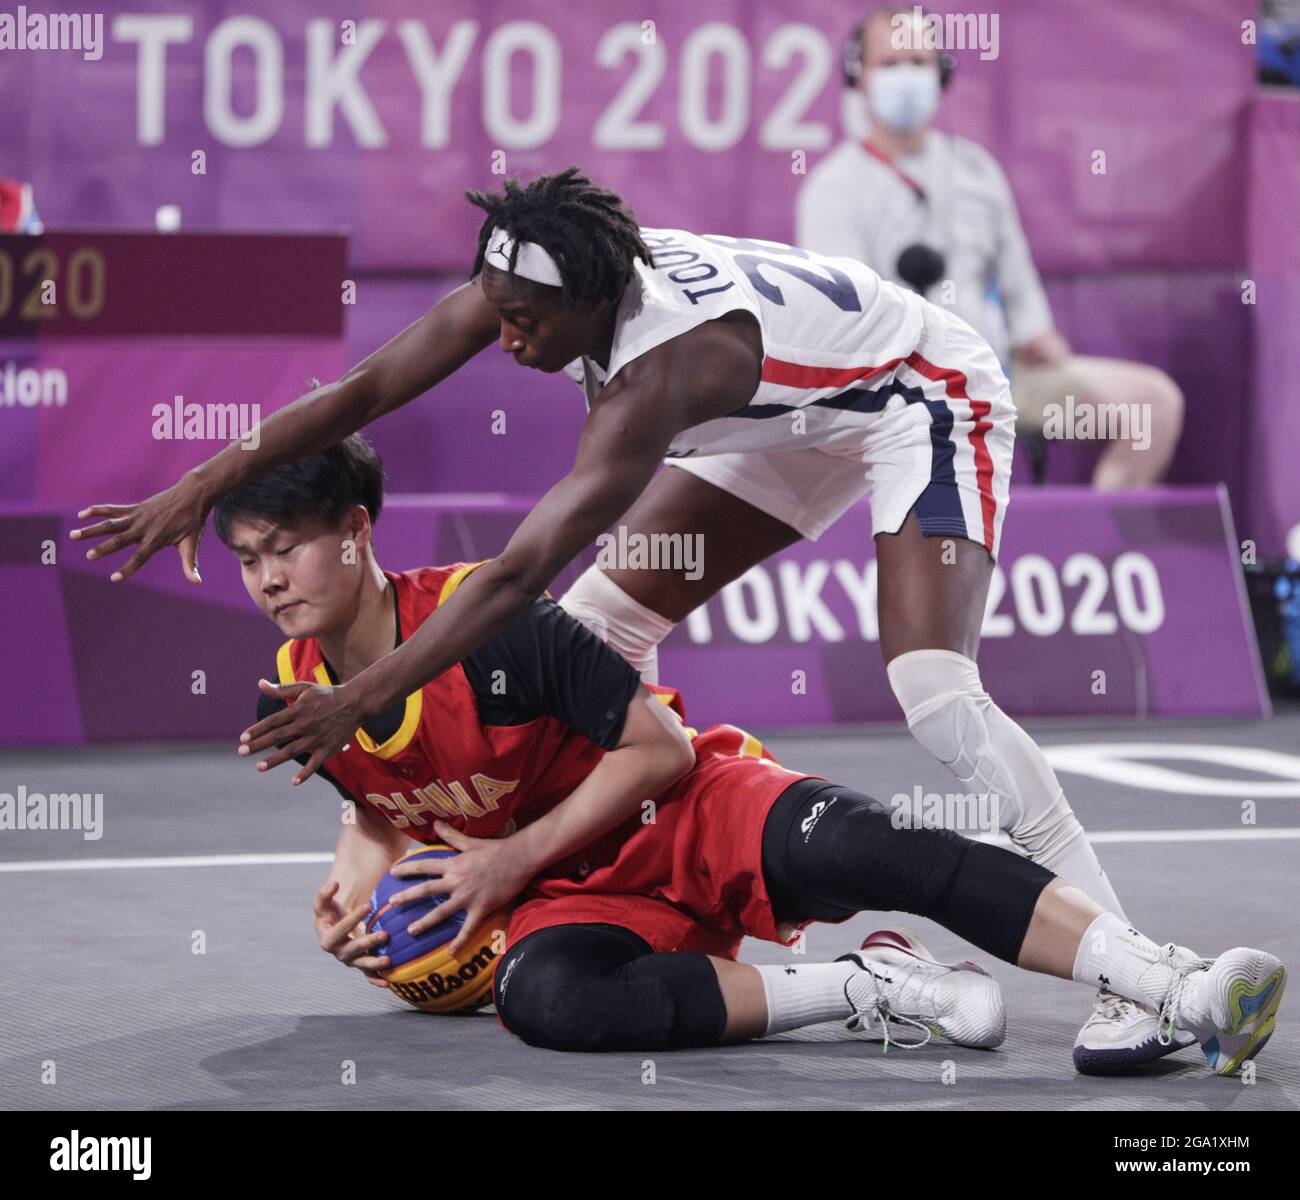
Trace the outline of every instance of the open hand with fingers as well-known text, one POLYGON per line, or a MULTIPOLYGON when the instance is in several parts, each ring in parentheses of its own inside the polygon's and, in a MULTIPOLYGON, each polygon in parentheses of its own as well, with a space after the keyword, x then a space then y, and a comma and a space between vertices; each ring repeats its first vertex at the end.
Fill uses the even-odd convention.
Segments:
POLYGON ((425 879, 390 896, 390 904, 399 905, 427 897, 446 896, 444 901, 407 926, 412 937, 436 926, 463 910, 466 915, 460 932, 447 949, 453 958, 471 947, 484 922, 515 899, 538 870, 516 836, 486 839, 469 837, 443 821, 435 821, 435 831, 458 853, 454 856, 411 859, 397 863, 390 872, 395 878, 425 879))
POLYGON ((198 545, 210 505, 204 502, 199 486, 187 476, 174 486, 139 503, 126 505, 95 504, 78 512, 79 519, 95 516, 105 518, 97 523, 72 530, 70 536, 75 540, 104 537, 104 541, 86 551, 87 558, 97 560, 131 544, 139 547, 126 562, 109 577, 114 582, 128 578, 159 550, 168 545, 178 547, 185 576, 194 584, 202 583, 198 567, 198 545))
POLYGON ((301 682, 280 685, 259 679, 259 687, 267 695, 287 702, 287 706, 261 720, 241 734, 238 754, 250 756, 274 747, 277 751, 257 764, 258 771, 265 771, 301 756, 308 759, 291 781, 296 786, 309 778, 330 756, 346 748, 365 716, 354 699, 354 692, 346 683, 335 687, 301 682))
POLYGON ((389 958, 380 952, 389 935, 382 931, 371 934, 364 933, 364 922, 370 910, 369 901, 345 912, 336 900, 340 882, 332 880, 319 889, 314 900, 315 928, 321 948, 347 966, 362 970, 369 982, 380 988, 388 988, 389 984, 375 973, 389 966, 389 958))

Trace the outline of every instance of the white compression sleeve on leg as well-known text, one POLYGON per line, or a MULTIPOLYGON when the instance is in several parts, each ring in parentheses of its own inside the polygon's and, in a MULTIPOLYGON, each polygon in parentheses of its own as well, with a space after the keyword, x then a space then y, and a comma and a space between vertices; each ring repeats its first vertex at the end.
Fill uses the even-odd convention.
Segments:
POLYGON ((1123 910, 1049 763, 1036 743, 992 701, 983 688, 976 662, 948 650, 928 649, 901 654, 887 665, 887 673, 914 737, 974 792, 996 797, 1000 825, 1030 858, 1085 892, 1106 910, 1124 917, 1123 910))
POLYGON ((645 683, 658 684, 657 646, 672 629, 674 623, 636 601, 596 566, 590 566, 574 583, 558 601, 563 608, 623 656, 640 674, 645 683))

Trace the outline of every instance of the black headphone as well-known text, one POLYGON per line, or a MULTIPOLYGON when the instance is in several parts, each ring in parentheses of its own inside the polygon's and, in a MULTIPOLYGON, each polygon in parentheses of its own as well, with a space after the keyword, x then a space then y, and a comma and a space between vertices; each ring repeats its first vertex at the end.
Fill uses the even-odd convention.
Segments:
MULTIPOLYGON (((842 73, 845 87, 857 87, 863 71, 862 57, 863 53, 862 37, 868 23, 873 19, 873 15, 869 15, 847 35, 842 45, 841 56, 842 73)), ((954 55, 947 51, 940 51, 938 57, 939 78, 941 90, 947 88, 956 69, 957 61, 954 55)))

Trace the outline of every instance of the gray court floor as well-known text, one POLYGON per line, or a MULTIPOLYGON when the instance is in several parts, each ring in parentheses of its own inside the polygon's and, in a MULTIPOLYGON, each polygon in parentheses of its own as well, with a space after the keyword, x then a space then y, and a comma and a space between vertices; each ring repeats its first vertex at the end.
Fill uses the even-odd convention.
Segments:
MULTIPOLYGON (((987 1053, 942 1045, 888 1053, 831 1025, 730 1048, 661 1054, 566 1055, 529 1048, 504 1032, 491 1012, 441 1019, 409 1010, 321 953, 312 932, 311 897, 327 873, 340 804, 323 782, 290 789, 286 768, 261 777, 229 747, 204 746, 0 753, 0 792, 103 792, 103 836, 89 841, 78 831, 0 831, 0 1108, 65 1108, 817 1108, 1292 1109, 1300 1107, 1300 998, 1284 1003, 1277 1033, 1259 1058, 1253 1082, 1212 1078, 1194 1048, 1124 1080, 1082 1078, 1073 1071, 1069 1049, 1091 1000, 1084 987, 1020 972, 977 952, 925 920, 866 914, 841 927, 813 926, 808 957, 828 959, 856 945, 872 929, 902 920, 918 929, 941 956, 980 958, 1002 982, 1010 1015, 1009 1036, 1001 1049, 987 1053)), ((1072 772, 1061 777, 1135 924, 1159 941, 1176 940, 1209 955, 1236 944, 1261 945, 1300 967, 1300 780, 1277 774, 1300 763, 1300 713, 1265 722, 1109 728, 1035 727, 1045 748, 1149 743, 1142 761, 1216 782, 1139 787, 1072 772), (1239 750, 1287 754, 1257 770, 1239 750), (1218 762, 1181 757, 1204 746, 1217 747, 1218 762), (1242 824, 1242 804, 1252 802, 1254 824, 1242 824)), ((916 787, 943 793, 956 786, 903 732, 862 730, 764 739, 785 763, 886 798, 916 787)), ((742 954, 750 961, 782 961, 788 950, 751 941, 742 954)))

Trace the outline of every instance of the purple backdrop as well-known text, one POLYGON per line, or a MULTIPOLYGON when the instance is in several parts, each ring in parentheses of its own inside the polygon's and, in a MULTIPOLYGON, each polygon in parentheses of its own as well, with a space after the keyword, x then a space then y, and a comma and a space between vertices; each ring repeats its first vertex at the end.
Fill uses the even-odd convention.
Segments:
MULTIPOLYGON (((461 192, 499 182, 499 169, 529 173, 577 162, 630 198, 645 222, 789 239, 796 187, 791 152, 803 150, 811 162, 841 135, 840 39, 869 6, 860 0, 716 0, 705 8, 662 0, 613 0, 593 8, 562 0, 277 0, 275 6, 142 0, 106 13, 104 56, 92 62, 73 52, 7 53, 0 81, 0 110, 8 114, 4 173, 31 180, 45 223, 150 227, 157 203, 179 203, 188 228, 351 229, 355 265, 365 268, 465 269, 477 223, 461 192), (355 45, 343 46, 345 20, 355 22, 355 45), (193 154, 206 154, 206 173, 193 174, 193 154)), ((1240 22, 1255 11, 1233 0, 1006 0, 991 10, 998 19, 998 57, 965 51, 940 123, 988 146, 1014 181, 1030 239, 1044 269, 1238 266, 1243 256, 1245 108, 1254 90, 1254 47, 1242 45, 1240 22), (1092 174, 1092 153, 1107 152, 1107 174, 1092 174)), ((943 0, 934 9, 971 9, 943 0)))
POLYGON ((1252 112, 1251 172, 1260 182, 1251 192, 1247 275, 1257 290, 1251 310, 1254 316, 1254 384, 1250 420, 1251 468, 1247 477, 1243 534, 1254 539, 1264 553, 1276 553, 1285 541, 1291 557, 1300 560, 1300 93, 1280 93, 1260 98, 1252 112))

